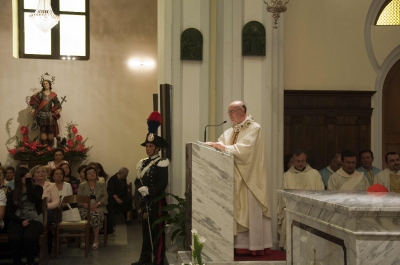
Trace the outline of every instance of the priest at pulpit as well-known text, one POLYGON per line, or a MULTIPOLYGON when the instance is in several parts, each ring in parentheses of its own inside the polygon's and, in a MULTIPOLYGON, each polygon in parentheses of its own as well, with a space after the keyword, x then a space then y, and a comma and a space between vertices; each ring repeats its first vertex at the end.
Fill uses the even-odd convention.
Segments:
POLYGON ((247 115, 247 106, 241 101, 235 101, 230 104, 228 108, 228 114, 233 126, 227 130, 219 137, 218 142, 207 142, 207 144, 219 150, 231 153, 234 157, 234 194, 235 198, 234 203, 234 233, 235 237, 234 241, 235 253, 240 255, 241 254, 264 255, 269 253, 269 249, 272 245, 270 210, 268 194, 268 182, 266 170, 267 166, 265 162, 264 142, 260 125, 254 121, 251 115, 247 115))

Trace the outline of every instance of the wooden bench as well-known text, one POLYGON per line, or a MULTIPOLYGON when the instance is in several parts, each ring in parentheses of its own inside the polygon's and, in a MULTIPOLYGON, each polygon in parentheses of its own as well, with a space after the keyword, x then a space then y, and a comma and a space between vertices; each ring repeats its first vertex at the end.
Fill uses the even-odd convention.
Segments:
MULTIPOLYGON (((48 247, 47 226, 47 201, 45 197, 43 200, 42 198, 43 219, 43 234, 39 236, 38 245, 39 243, 39 260, 38 264, 41 265, 47 265, 49 262, 48 247)), ((6 234, 0 234, 0 244, 4 244, 8 243, 8 235, 6 234)), ((2 249, 0 251, 1 252, 4 250, 2 249)), ((12 253, 7 253, 10 254, 12 253)))

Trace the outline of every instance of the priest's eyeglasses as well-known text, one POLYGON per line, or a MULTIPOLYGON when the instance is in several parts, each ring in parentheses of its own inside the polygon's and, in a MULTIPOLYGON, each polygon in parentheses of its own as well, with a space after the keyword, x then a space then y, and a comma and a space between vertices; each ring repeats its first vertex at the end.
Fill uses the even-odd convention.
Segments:
POLYGON ((241 107, 235 110, 228 110, 227 114, 230 115, 243 108, 241 107))

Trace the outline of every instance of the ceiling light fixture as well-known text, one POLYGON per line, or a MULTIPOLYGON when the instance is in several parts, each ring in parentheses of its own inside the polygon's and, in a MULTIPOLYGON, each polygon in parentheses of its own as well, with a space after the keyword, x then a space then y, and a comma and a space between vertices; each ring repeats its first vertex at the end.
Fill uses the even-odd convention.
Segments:
POLYGON ((34 13, 29 16, 32 22, 40 29, 44 32, 45 32, 51 29, 56 25, 58 24, 59 20, 59 16, 55 15, 53 12, 50 4, 51 0, 39 0, 38 4, 37 9, 34 13))
POLYGON ((284 3, 284 0, 272 0, 271 5, 270 5, 264 0, 264 2, 267 6, 267 11, 273 14, 274 22, 274 26, 273 28, 277 29, 278 20, 280 16, 280 13, 284 13, 287 9, 286 4, 290 1, 288 0, 284 3))

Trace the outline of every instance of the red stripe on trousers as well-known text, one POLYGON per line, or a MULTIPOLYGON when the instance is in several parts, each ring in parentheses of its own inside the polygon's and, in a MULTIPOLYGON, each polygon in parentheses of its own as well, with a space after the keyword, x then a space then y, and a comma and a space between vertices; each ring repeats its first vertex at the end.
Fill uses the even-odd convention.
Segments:
MULTIPOLYGON (((159 239, 157 251, 156 255, 157 259, 157 265, 161 265, 160 263, 162 255, 162 248, 164 244, 164 234, 165 233, 161 234, 159 239)), ((163 217, 162 216, 162 211, 161 209, 163 205, 162 206, 162 201, 161 199, 158 203, 159 214, 159 218, 163 217)), ((163 228, 164 222, 158 224, 159 231, 161 231, 163 228)))

